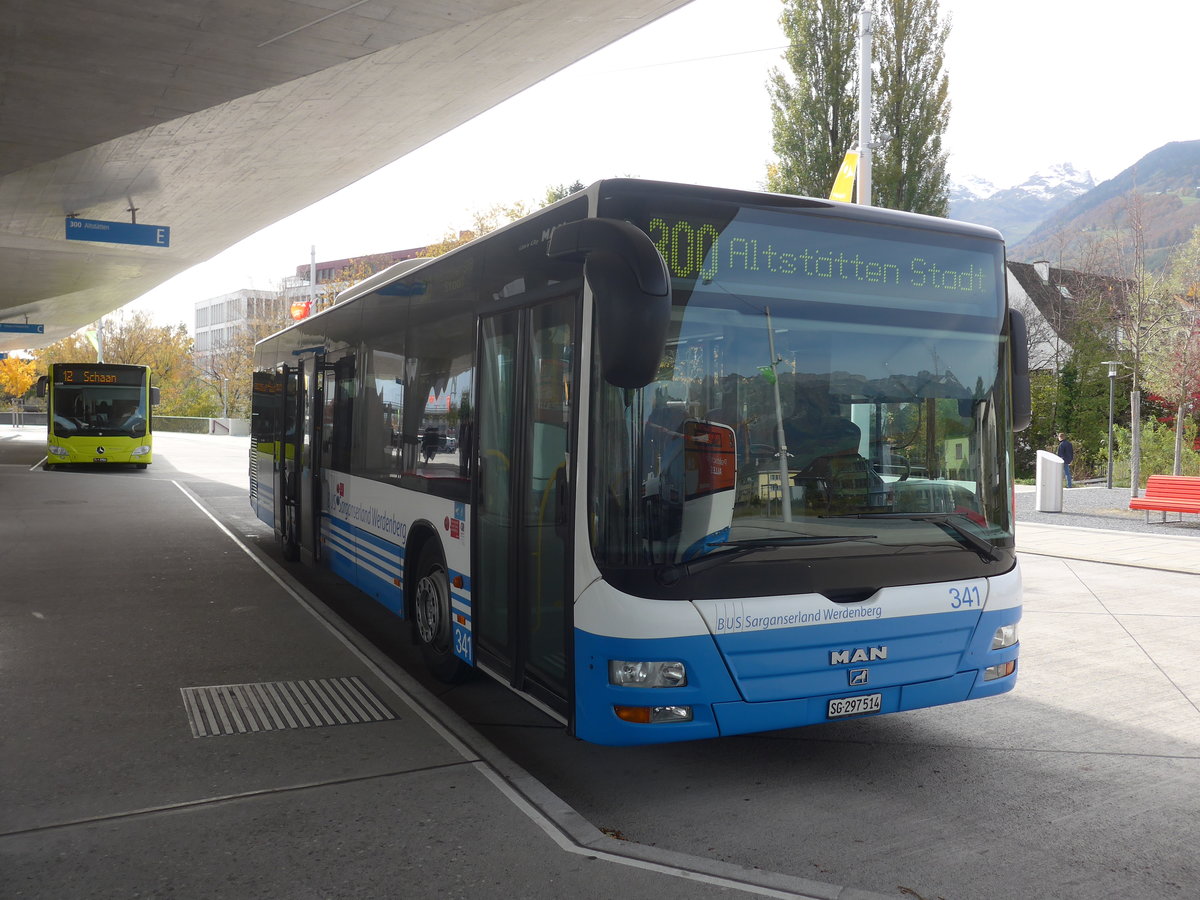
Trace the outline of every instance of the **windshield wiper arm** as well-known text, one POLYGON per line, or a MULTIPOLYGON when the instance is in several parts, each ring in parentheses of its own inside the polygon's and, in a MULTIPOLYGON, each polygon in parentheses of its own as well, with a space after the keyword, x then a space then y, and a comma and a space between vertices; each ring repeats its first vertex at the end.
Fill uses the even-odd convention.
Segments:
POLYGON ((877 539, 877 535, 834 535, 828 536, 799 535, 790 537, 767 538, 723 542, 716 551, 685 562, 664 564, 657 569, 655 574, 660 583, 668 585, 677 583, 683 577, 693 575, 757 550, 795 546, 807 546, 877 539))
POLYGON ((955 520, 956 516, 951 514, 889 513, 861 513, 835 516, 825 516, 821 518, 890 519, 896 519, 931 523, 940 528, 964 546, 978 554, 983 561, 989 563, 997 561, 1001 558, 992 544, 965 528, 955 520))

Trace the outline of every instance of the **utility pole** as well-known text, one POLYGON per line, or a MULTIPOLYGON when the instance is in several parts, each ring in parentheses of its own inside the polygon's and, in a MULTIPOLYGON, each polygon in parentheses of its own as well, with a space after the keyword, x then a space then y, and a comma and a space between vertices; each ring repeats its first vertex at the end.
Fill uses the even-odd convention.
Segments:
POLYGON ((857 191, 857 204, 871 206, 872 172, 871 140, 872 82, 872 13, 865 9, 860 12, 860 56, 859 157, 857 191))

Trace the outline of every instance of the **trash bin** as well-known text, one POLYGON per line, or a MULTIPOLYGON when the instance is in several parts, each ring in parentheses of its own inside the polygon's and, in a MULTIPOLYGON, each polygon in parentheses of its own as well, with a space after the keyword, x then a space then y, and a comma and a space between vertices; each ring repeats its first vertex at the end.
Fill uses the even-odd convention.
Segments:
POLYGON ((1036 495, 1035 510, 1042 512, 1061 512, 1063 499, 1064 460, 1057 455, 1040 449, 1037 453, 1036 468, 1036 495))

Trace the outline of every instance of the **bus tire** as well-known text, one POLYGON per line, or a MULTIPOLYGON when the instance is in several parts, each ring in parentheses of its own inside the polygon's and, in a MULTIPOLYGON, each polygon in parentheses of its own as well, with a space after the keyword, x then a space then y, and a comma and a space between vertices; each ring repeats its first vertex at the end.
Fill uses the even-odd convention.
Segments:
POLYGON ((471 667, 453 654, 453 632, 451 614, 450 587, 447 570, 436 542, 430 542, 423 547, 420 553, 413 593, 413 610, 414 634, 426 666, 434 678, 447 683, 459 683, 471 675, 471 667))

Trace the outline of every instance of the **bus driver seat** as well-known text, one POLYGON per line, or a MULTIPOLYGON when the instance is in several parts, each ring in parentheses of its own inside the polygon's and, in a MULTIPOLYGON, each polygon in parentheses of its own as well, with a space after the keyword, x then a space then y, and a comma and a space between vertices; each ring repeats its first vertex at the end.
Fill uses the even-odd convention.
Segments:
POLYGON ((887 487, 871 465, 859 452, 861 429, 851 421, 837 416, 827 416, 821 421, 811 438, 823 446, 824 452, 815 458, 793 478, 796 484, 816 489, 816 495, 809 504, 824 507, 821 511, 833 514, 860 512, 889 505, 887 487))

